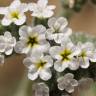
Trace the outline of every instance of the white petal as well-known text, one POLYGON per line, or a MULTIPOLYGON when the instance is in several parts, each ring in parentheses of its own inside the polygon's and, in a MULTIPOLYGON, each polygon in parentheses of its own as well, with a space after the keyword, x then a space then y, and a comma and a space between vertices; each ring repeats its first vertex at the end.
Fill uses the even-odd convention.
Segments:
POLYGON ((48 29, 47 28, 46 33, 45 35, 47 39, 52 40, 53 40, 53 35, 55 34, 51 34, 55 31, 52 29, 48 29))
POLYGON ((50 44, 47 42, 42 42, 44 41, 40 42, 40 46, 39 44, 36 49, 42 52, 48 52, 50 47, 50 44))
POLYGON ((42 25, 38 25, 34 27, 33 27, 32 31, 35 32, 39 33, 40 34, 45 33, 46 32, 46 28, 42 25))
POLYGON ((64 84, 60 83, 59 85, 58 83, 58 89, 62 91, 66 88, 65 87, 64 84))
POLYGON ((20 6, 21 3, 20 0, 15 0, 11 3, 10 7, 11 9, 15 9, 19 6, 20 6))
POLYGON ((7 55, 11 55, 13 51, 13 47, 9 46, 5 49, 5 54, 7 55))
POLYGON ((90 63, 89 62, 89 58, 85 57, 83 60, 83 58, 79 58, 79 65, 82 67, 80 68, 85 68, 85 69, 89 67, 90 63))
POLYGON ((7 26, 11 24, 12 22, 9 18, 5 17, 4 17, 1 22, 3 24, 1 25, 7 26))
POLYGON ((72 86, 78 86, 78 81, 74 79, 72 79, 71 82, 72 86))
POLYGON ((93 55, 90 56, 90 61, 92 62, 96 62, 96 52, 94 52, 93 55))
POLYGON ((48 25, 49 27, 53 27, 56 21, 56 18, 54 17, 50 18, 48 21, 48 25))
POLYGON ((44 8, 45 8, 48 3, 48 0, 38 0, 38 3, 37 1, 38 6, 40 6, 44 8))
POLYGON ((0 14, 6 15, 8 12, 8 7, 0 7, 0 14))
POLYGON ((69 66, 70 70, 77 70, 79 68, 79 64, 77 59, 73 59, 72 62, 69 63, 69 66))
POLYGON ((30 3, 29 2, 28 7, 30 11, 34 11, 37 10, 37 4, 35 3, 30 3))
POLYGON ((18 41, 16 44, 14 49, 16 53, 18 53, 22 54, 23 53, 28 54, 28 53, 30 49, 31 48, 27 47, 25 43, 21 41, 18 41))
POLYGON ((40 18, 41 19, 42 18, 42 14, 38 12, 37 14, 37 12, 33 12, 31 15, 34 17, 40 18))
POLYGON ((61 46, 66 46, 66 48, 71 49, 75 46, 74 45, 71 40, 70 38, 66 37, 63 39, 62 38, 61 46))
POLYGON ((48 68, 53 66, 53 61, 51 57, 52 56, 47 55, 42 59, 45 59, 43 60, 47 62, 47 64, 45 64, 44 68, 48 68))
POLYGON ((78 56, 79 55, 81 51, 80 48, 76 47, 78 46, 73 46, 73 48, 71 48, 72 52, 73 53, 69 56, 71 57, 78 56))
POLYGON ((18 9, 20 10, 20 12, 24 13, 24 12, 28 11, 28 4, 24 3, 22 3, 18 9))
POLYGON ((70 85, 66 87, 65 90, 70 93, 74 92, 74 87, 70 85))
POLYGON ((68 73, 64 75, 65 80, 72 80, 74 78, 74 74, 70 73, 68 73))
POLYGON ((41 79, 45 81, 49 80, 52 76, 50 69, 44 69, 40 71, 40 75, 39 73, 41 79))
POLYGON ((73 49, 74 45, 73 42, 68 42, 66 46, 68 48, 73 49))
POLYGON ((26 16, 23 14, 22 14, 19 19, 18 19, 13 22, 17 25, 21 25, 25 23, 26 21, 26 16))
POLYGON ((6 31, 4 34, 4 37, 9 38, 7 39, 12 38, 12 36, 10 32, 6 31))
MULTIPOLYGON (((67 19, 63 17, 59 17, 56 22, 58 22, 61 26, 62 27, 65 28, 68 24, 67 19)), ((61 29, 62 29, 63 28, 61 28, 61 29)))
POLYGON ((54 64, 54 69, 59 72, 63 72, 68 66, 68 65, 67 61, 66 63, 62 63, 61 61, 56 61, 54 64))
POLYGON ((39 43, 42 44, 46 44, 47 41, 46 40, 45 34, 40 34, 37 39, 38 39, 39 43))
POLYGON ((89 51, 91 50, 91 52, 94 48, 94 47, 93 43, 89 42, 87 42, 83 44, 82 43, 80 44, 79 42, 78 46, 82 49, 89 51))
POLYGON ((28 74, 28 78, 31 80, 36 80, 38 77, 39 72, 35 69, 31 70, 29 70, 28 74))
POLYGON ((30 56, 33 62, 34 60, 34 62, 38 61, 38 58, 39 60, 42 56, 43 58, 44 53, 43 55, 42 51, 38 50, 34 50, 27 55, 30 56))
POLYGON ((63 39, 66 39, 66 42, 68 38, 64 36, 66 35, 62 33, 55 33, 57 34, 53 34, 54 41, 57 43, 61 43, 65 40, 63 39))
POLYGON ((50 10, 44 10, 42 14, 43 19, 44 18, 48 18, 53 16, 54 14, 54 12, 50 10))
POLYGON ((68 37, 72 34, 72 29, 70 28, 64 28, 63 30, 63 27, 60 31, 63 33, 64 33, 65 36, 68 37))
POLYGON ((9 46, 15 47, 16 43, 16 39, 17 38, 14 37, 10 38, 10 39, 7 43, 11 45, 9 46))
POLYGON ((56 33, 54 34, 52 34, 51 37, 56 43, 60 43, 61 39, 60 37, 59 39, 60 34, 56 33))
POLYGON ((61 58, 58 58, 59 53, 62 51, 62 48, 58 46, 53 46, 55 47, 51 47, 49 51, 50 55, 55 59, 60 59, 61 61, 61 58))
POLYGON ((26 37, 24 38, 28 37, 28 32, 32 31, 31 27, 25 25, 25 26, 20 27, 19 31, 19 35, 22 37, 26 37))
POLYGON ((30 67, 32 64, 32 59, 29 57, 28 57, 23 60, 23 64, 28 68, 30 68, 30 67))

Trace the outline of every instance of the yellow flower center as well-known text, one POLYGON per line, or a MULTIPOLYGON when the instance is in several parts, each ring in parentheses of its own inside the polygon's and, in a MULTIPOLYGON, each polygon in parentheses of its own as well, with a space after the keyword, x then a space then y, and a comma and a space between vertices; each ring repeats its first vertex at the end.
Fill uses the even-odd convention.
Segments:
POLYGON ((47 62, 41 60, 35 65, 37 65, 37 69, 41 68, 45 67, 44 66, 47 62))
POLYGON ((15 12, 11 12, 11 18, 14 19, 19 19, 19 12, 17 11, 13 11, 15 12))
POLYGON ((85 56, 86 58, 86 51, 83 50, 79 56, 80 57, 84 58, 85 56))
POLYGON ((32 47, 38 44, 38 41, 36 36, 32 37, 29 37, 27 43, 28 46, 32 47))
POLYGON ((62 58, 62 61, 69 61, 70 60, 69 56, 72 52, 70 51, 72 50, 64 49, 62 53, 61 51, 61 54, 60 54, 62 58))
POLYGON ((53 27, 55 31, 52 33, 56 34, 54 33, 59 33, 59 28, 55 28, 53 25, 53 27))

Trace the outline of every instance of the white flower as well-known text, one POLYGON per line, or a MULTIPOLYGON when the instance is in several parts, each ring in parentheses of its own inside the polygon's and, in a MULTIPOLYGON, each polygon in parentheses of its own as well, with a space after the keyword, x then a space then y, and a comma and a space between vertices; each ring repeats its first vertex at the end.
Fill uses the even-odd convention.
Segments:
POLYGON ((29 10, 33 12, 32 15, 33 16, 39 18, 48 18, 52 16, 53 16, 54 12, 52 11, 56 8, 55 7, 54 5, 46 5, 48 4, 48 0, 38 0, 37 3, 30 3, 29 6, 29 10))
POLYGON ((26 16, 24 15, 24 11, 25 13, 28 9, 28 5, 24 3, 21 3, 20 0, 14 0, 11 4, 10 6, 6 7, 0 7, 0 14, 3 14, 4 16, 3 20, 1 21, 2 25, 8 26, 9 25, 12 23, 15 23, 16 25, 20 25, 24 24, 26 20, 26 16))
POLYGON ((3 65, 4 63, 4 57, 5 59, 4 55, 0 54, 0 65, 3 65))
POLYGON ((65 74, 64 76, 60 77, 57 79, 58 85, 58 89, 61 90, 65 90, 70 93, 74 92, 74 87, 77 86, 78 86, 78 81, 74 79, 74 75, 70 73, 65 74))
POLYGON ((47 85, 45 83, 41 82, 42 83, 33 84, 32 87, 32 96, 49 96, 49 89, 47 85))
POLYGON ((66 26, 68 26, 68 24, 67 19, 63 17, 60 17, 58 18, 53 17, 49 19, 48 22, 49 29, 47 30, 46 35, 47 39, 52 40, 53 40, 57 43, 61 43, 62 39, 63 39, 70 36, 72 34, 72 30, 66 26))
POLYGON ((46 51, 49 49, 50 45, 46 40, 45 35, 46 28, 42 25, 38 25, 34 27, 33 28, 29 26, 22 26, 19 31, 20 39, 20 41, 18 41, 15 47, 15 51, 18 53, 23 53, 28 54, 30 51, 37 50, 45 52, 46 51))
POLYGON ((53 63, 53 62, 52 58, 48 55, 44 56, 40 51, 34 51, 31 55, 30 57, 25 58, 23 62, 25 65, 25 67, 26 65, 29 70, 28 71, 28 77, 30 80, 34 80, 38 78, 38 76, 43 80, 45 80, 46 81, 50 79, 52 75, 51 72, 50 67, 52 67, 53 63))
POLYGON ((83 44, 82 43, 78 43, 78 47, 79 47, 81 51, 79 55, 78 54, 78 58, 79 66, 81 66, 81 68, 88 68, 90 64, 90 62, 88 61, 96 62, 96 52, 94 51, 94 47, 93 43, 89 42, 87 42, 83 44))
MULTIPOLYGON (((69 42, 64 45, 58 46, 54 46, 50 48, 49 52, 51 55, 56 61, 54 64, 54 67, 56 71, 61 72, 62 72, 68 67, 72 64, 73 66, 73 64, 78 62, 75 62, 74 58, 75 60, 74 56, 78 56, 76 55, 79 54, 79 51, 76 47, 72 42, 69 42)), ((74 68, 69 67, 72 69, 74 68)))
POLYGON ((6 31, 4 34, 5 35, 0 35, 0 53, 6 53, 4 54, 8 55, 12 54, 14 46, 15 46, 16 42, 15 36, 14 38, 11 34, 11 33, 6 31))

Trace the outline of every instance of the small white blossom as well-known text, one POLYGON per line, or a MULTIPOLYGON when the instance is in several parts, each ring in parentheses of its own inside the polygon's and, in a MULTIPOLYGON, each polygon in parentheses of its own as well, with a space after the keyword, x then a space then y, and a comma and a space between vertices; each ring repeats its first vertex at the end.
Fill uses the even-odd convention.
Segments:
POLYGON ((0 14, 4 15, 4 17, 2 21, 1 20, 2 25, 7 26, 11 24, 11 23, 15 23, 16 25, 20 25, 24 24, 26 20, 26 16, 24 15, 24 11, 25 13, 28 9, 28 5, 24 3, 21 3, 20 0, 15 0, 9 5, 11 6, 5 7, 0 7, 0 14))
POLYGON ((0 35, 0 53, 6 53, 4 54, 8 55, 12 54, 14 46, 15 46, 16 42, 15 36, 14 38, 11 34, 11 33, 6 31, 4 34, 5 35, 0 35))
POLYGON ((22 26, 19 31, 20 39, 19 37, 20 41, 18 41, 15 47, 15 51, 18 53, 24 53, 27 54, 31 52, 29 51, 40 50, 38 51, 43 51, 43 52, 47 51, 50 46, 50 45, 46 40, 45 36, 46 28, 42 25, 38 25, 34 27, 33 28, 29 26, 22 26))
POLYGON ((68 26, 68 24, 67 19, 63 17, 57 18, 53 17, 49 19, 48 22, 49 29, 47 29, 46 35, 47 39, 52 40, 53 40, 57 43, 61 43, 62 39, 63 39, 70 36, 72 34, 72 30, 66 26, 68 26))
MULTIPOLYGON (((76 55, 79 54, 79 50, 72 42, 68 42, 65 44, 60 45, 62 46, 54 46, 50 48, 49 52, 51 55, 56 61, 54 64, 54 67, 56 71, 61 72, 62 72, 72 64, 73 66, 73 64, 78 62, 75 62, 74 58, 75 60, 74 56, 78 56, 76 55)), ((73 69, 73 67, 71 68, 70 66, 70 69, 73 69)))
POLYGON ((44 54, 43 54, 39 51, 35 51, 30 55, 32 56, 30 56, 26 58, 25 58, 23 62, 26 67, 27 65, 28 70, 29 68, 28 73, 28 77, 30 80, 34 80, 38 78, 38 76, 43 80, 45 80, 46 81, 50 79, 52 75, 51 72, 50 67, 54 66, 53 65, 53 61, 52 58, 48 55, 44 56, 44 54))
POLYGON ((32 89, 32 96, 49 96, 49 90, 48 86, 44 83, 40 82, 42 83, 33 84, 32 89))
POLYGON ((53 16, 54 12, 52 11, 56 8, 55 7, 54 5, 46 5, 48 4, 48 0, 38 0, 37 3, 30 3, 29 6, 29 10, 32 11, 32 16, 39 18, 49 18, 49 17, 53 16))
POLYGON ((78 81, 74 79, 74 75, 70 73, 65 74, 64 76, 60 77, 57 79, 58 85, 58 89, 61 90, 65 90, 70 93, 74 92, 74 87, 77 86, 78 86, 78 81))
POLYGON ((90 64, 90 62, 88 61, 96 62, 96 52, 94 51, 94 47, 93 43, 89 42, 87 42, 83 44, 82 43, 78 43, 78 47, 79 47, 81 51, 79 55, 78 54, 78 58, 79 66, 81 66, 81 68, 88 68, 90 64))

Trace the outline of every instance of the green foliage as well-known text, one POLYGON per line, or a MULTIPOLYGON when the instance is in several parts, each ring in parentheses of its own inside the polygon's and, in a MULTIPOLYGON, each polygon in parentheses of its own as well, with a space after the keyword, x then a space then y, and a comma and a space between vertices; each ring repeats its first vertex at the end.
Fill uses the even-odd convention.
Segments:
POLYGON ((39 18, 41 19, 37 18, 33 18, 33 22, 32 23, 34 26, 37 25, 41 24, 45 26, 46 27, 48 27, 47 23, 48 21, 48 19, 39 18))

